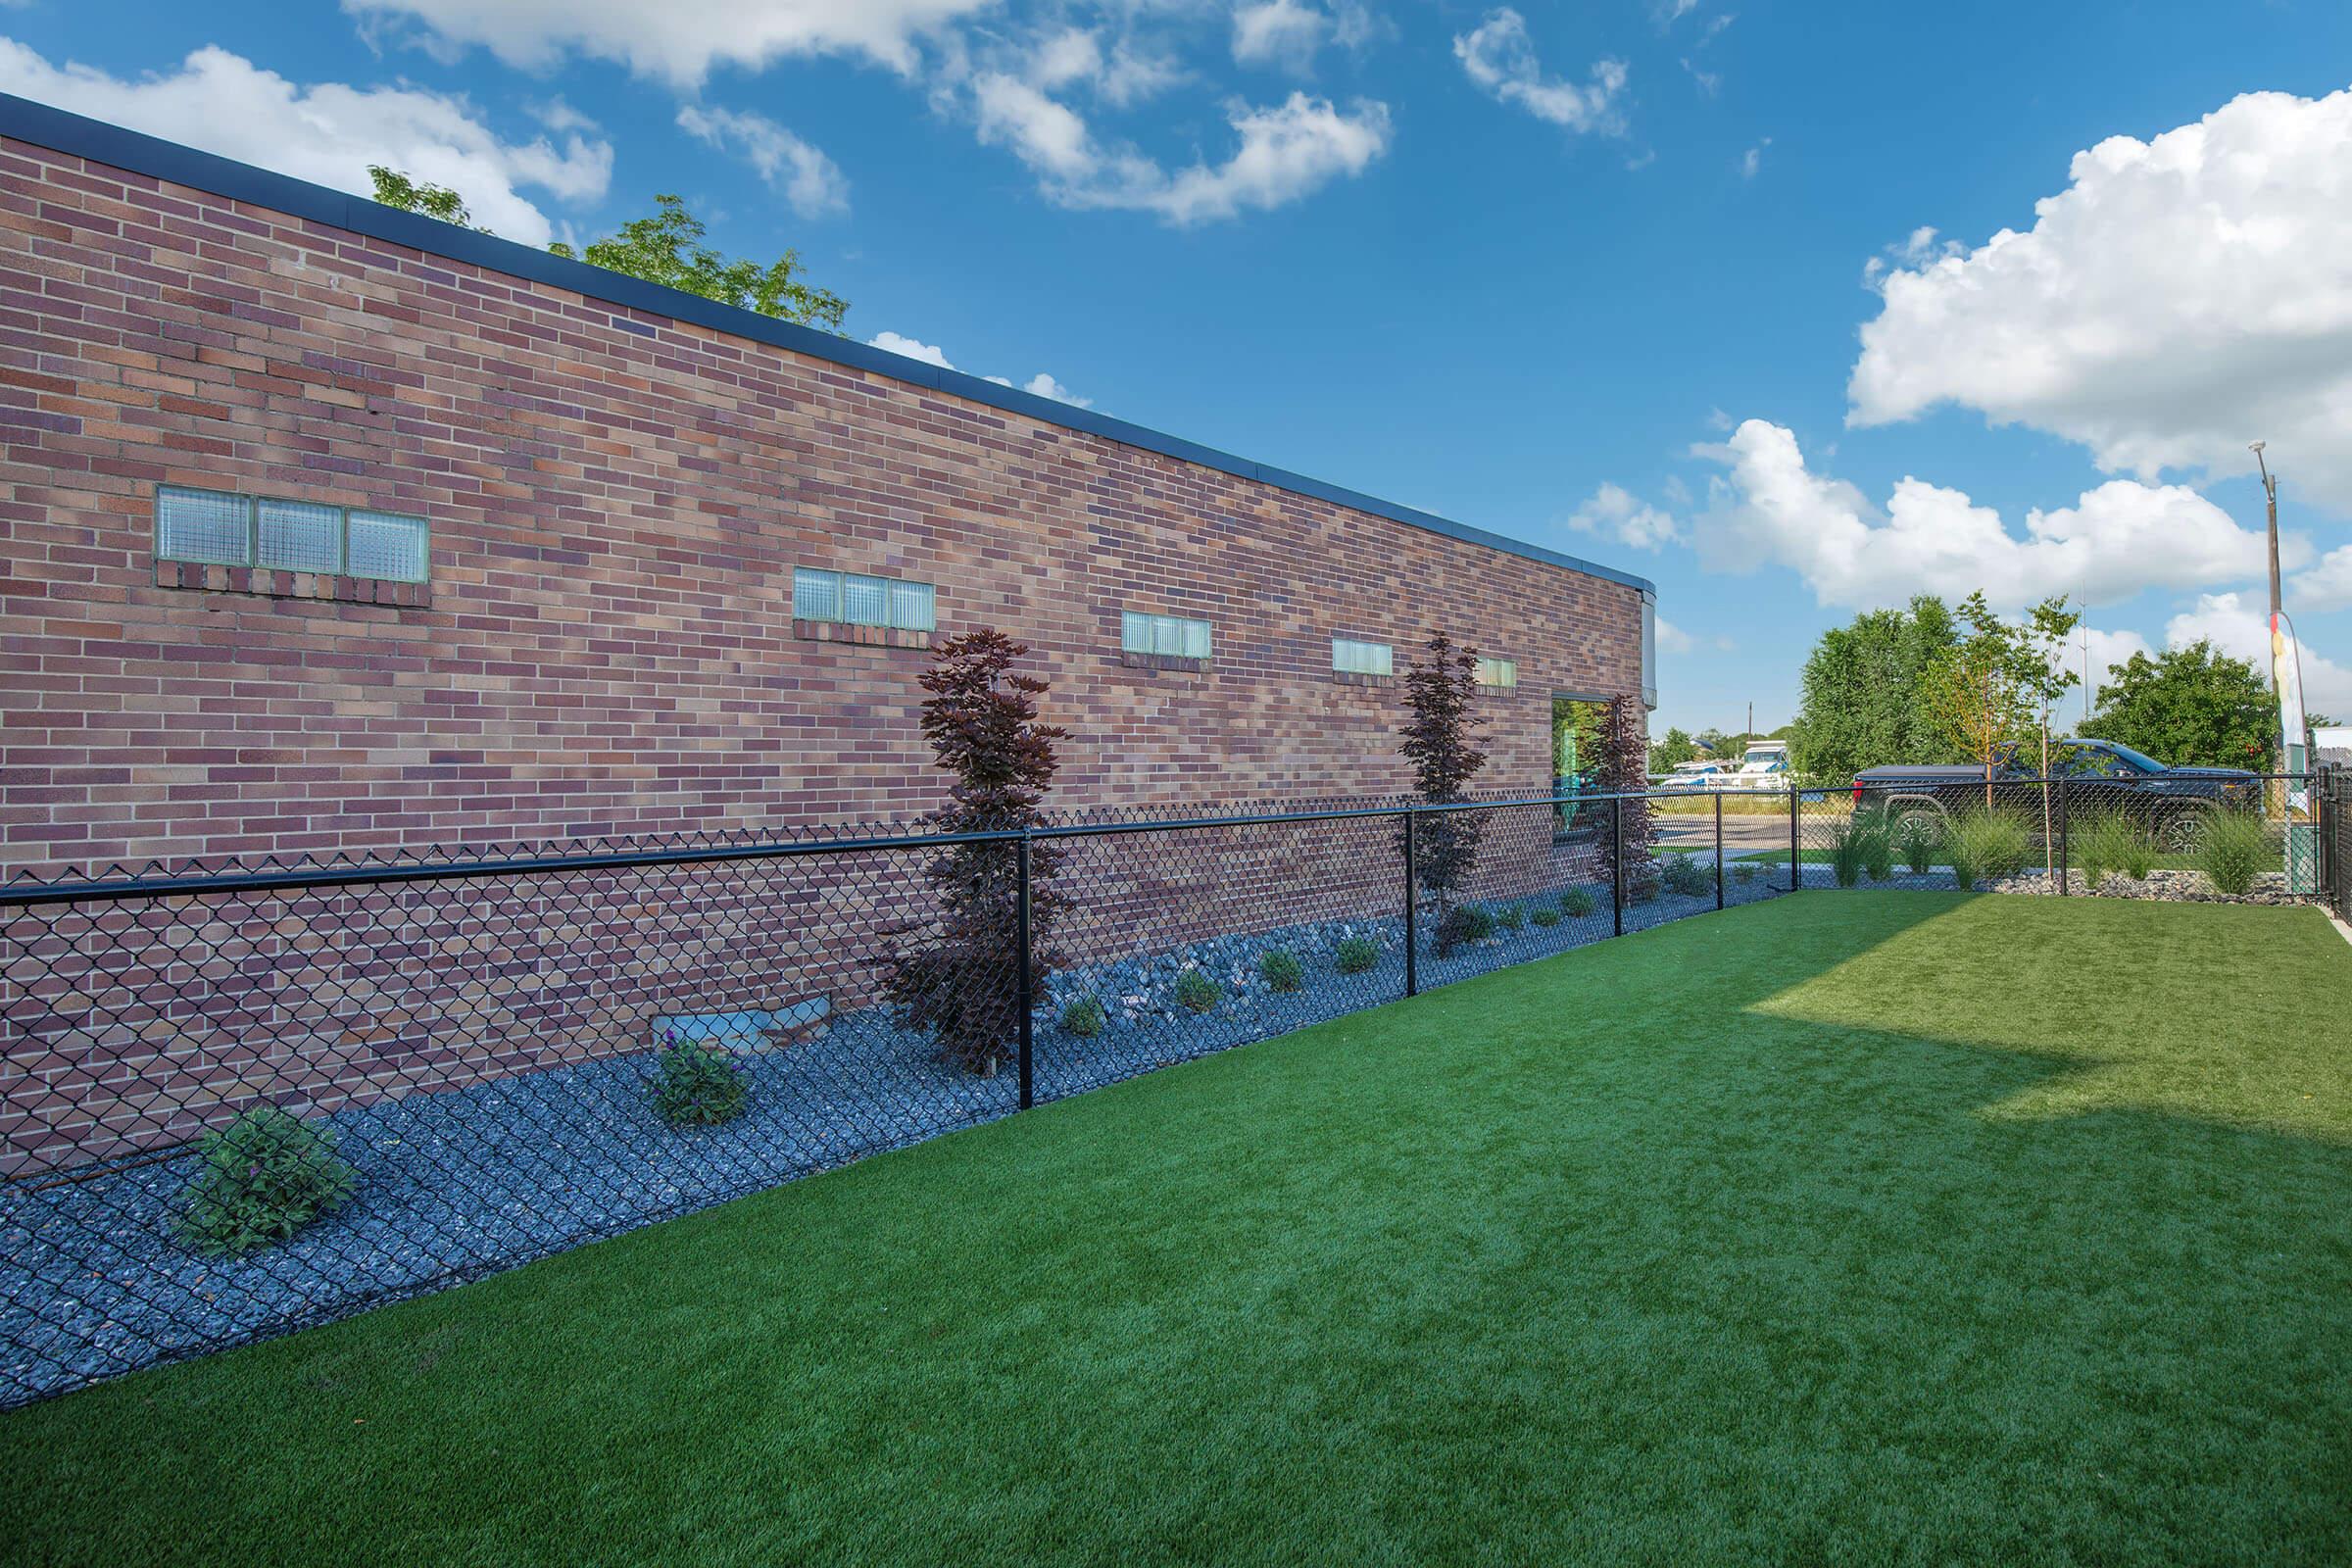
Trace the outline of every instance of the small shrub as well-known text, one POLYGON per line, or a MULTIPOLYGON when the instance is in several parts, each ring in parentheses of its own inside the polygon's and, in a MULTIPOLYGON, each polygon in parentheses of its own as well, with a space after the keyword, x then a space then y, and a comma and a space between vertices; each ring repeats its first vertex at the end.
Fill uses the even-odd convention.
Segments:
POLYGON ((1354 935, 1340 940, 1335 949, 1335 964, 1339 974, 1349 975, 1365 972, 1377 964, 1379 956, 1377 945, 1369 937, 1354 935))
POLYGON ((2086 887, 2095 891, 2106 875, 2119 872, 2142 880, 2153 867, 2154 844, 2131 816, 2119 810, 2093 819, 2071 837, 2070 855, 2083 874, 2086 887))
POLYGON ((1439 948, 1443 953, 1461 943, 1483 941, 1494 935, 1495 916, 1481 905, 1463 905, 1452 908, 1441 921, 1439 948))
POLYGON ((2009 812, 1979 808, 1962 812, 1951 818, 1944 846, 1956 871, 1968 871, 1960 881, 1963 888, 1973 887, 1976 881, 2017 876, 2023 871, 2031 852, 2031 840, 2026 826, 2009 812))
POLYGON ((2194 852, 2195 866, 2219 893, 2231 897, 2242 897, 2250 892, 2258 875, 2274 855, 2266 825, 2261 816, 2246 812, 2223 811, 2211 814, 2194 852))
POLYGON ((1872 815, 1863 847, 1863 868, 1867 877, 1873 881, 1886 882, 1892 880, 1897 854, 1892 825, 1882 815, 1872 815))
POLYGON ((1572 888, 1565 892, 1559 900, 1559 907, 1562 914, 1571 919, 1581 919, 1592 914, 1596 906, 1595 898, 1590 890, 1583 888, 1572 888))
POLYGON ((1304 989, 1305 981, 1303 965, 1298 956, 1287 950, 1275 949, 1261 955, 1258 964, 1259 977, 1271 991, 1278 993, 1296 993, 1304 989))
POLYGON ((1505 906, 1496 913, 1496 923, 1502 931, 1512 933, 1518 932, 1524 927, 1526 918, 1525 911, 1517 904, 1505 906))
POLYGON ((1931 870, 1941 842, 1941 835, 1936 823, 1925 814, 1915 814, 1902 819, 1894 825, 1892 833, 1906 866, 1912 873, 1924 875, 1931 870))
POLYGON ((178 1226, 181 1236, 206 1252, 239 1255, 287 1240, 314 1219, 344 1204, 357 1187, 357 1173, 339 1154, 333 1129, 317 1126, 278 1106, 262 1106, 244 1111, 202 1140, 199 1169, 189 1185, 178 1226))
POLYGON ((1185 970, 1174 985, 1174 996, 1179 1004, 1194 1013, 1205 1013, 1214 1008, 1223 998, 1223 988, 1204 971, 1196 968, 1185 970))
POLYGON ((1562 917, 1561 910, 1547 906, 1538 906, 1531 911, 1530 916, 1535 926, 1542 928, 1548 928, 1558 924, 1562 917))
POLYGON ((1107 1026, 1106 1010, 1101 1001, 1091 994, 1073 999, 1064 1004, 1059 1015, 1059 1024, 1063 1031, 1079 1039, 1092 1039, 1102 1034, 1107 1026))
POLYGON ((1740 884, 1748 884, 1754 881, 1758 873, 1757 866, 1750 861, 1736 861, 1732 867, 1734 877, 1740 884))
POLYGON ((1632 904, 1644 904, 1654 901, 1659 895, 1661 885, 1657 873, 1651 869, 1645 869, 1631 877, 1626 890, 1627 901, 1632 904))
POLYGON ((1893 852, 1886 819, 1874 811, 1854 814, 1835 828, 1828 855, 1837 885, 1850 888, 1866 875, 1878 880, 1891 879, 1893 852))
POLYGON ((713 1126, 732 1119, 746 1107, 750 1088, 734 1055, 727 1048, 708 1041, 678 1041, 665 1046, 659 1054, 654 1099, 658 1112, 674 1125, 713 1126))
POLYGON ((1696 863, 1691 856, 1674 855, 1663 858, 1661 872, 1666 888, 1675 894, 1688 897, 1701 896, 1710 891, 1712 882, 1710 870, 1696 863))

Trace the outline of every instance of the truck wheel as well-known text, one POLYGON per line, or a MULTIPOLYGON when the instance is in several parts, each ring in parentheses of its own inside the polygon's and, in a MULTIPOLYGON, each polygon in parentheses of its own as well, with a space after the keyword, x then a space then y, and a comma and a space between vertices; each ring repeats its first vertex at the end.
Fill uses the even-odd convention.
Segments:
POLYGON ((2169 853, 2192 855, 2200 849, 2205 838, 2210 812, 2201 808, 2192 808, 2177 812, 2159 824, 2157 835, 2160 846, 2169 853))
POLYGON ((1892 802, 1887 808, 1893 830, 1899 841, 1906 841, 1914 838, 1935 839, 1942 836, 1949 818, 1946 812, 1937 803, 1892 802))

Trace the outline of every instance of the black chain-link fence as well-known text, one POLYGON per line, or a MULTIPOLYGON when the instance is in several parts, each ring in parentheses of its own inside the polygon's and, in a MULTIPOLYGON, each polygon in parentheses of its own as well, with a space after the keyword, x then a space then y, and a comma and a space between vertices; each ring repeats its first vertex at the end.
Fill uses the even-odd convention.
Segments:
MULTIPOLYGON (((0 1098, 0 1406, 336 1316, 492 1271, 963 1125, 1619 933, 1806 886, 1936 886, 2053 887, 2113 892, 2174 872, 2236 882, 2215 846, 2237 827, 2220 814, 2193 840, 2145 811, 2132 818, 2155 858, 2085 880, 2085 835, 2113 833, 2086 796, 2003 783, 1992 800, 1903 804, 1828 791, 1746 797, 1597 796, 1432 808, 1331 802, 1171 821, 1110 811, 1062 816, 1031 831, 949 836, 872 829, 183 866, 13 882, 0 892, 6 1052, 0 1098), (1877 822, 1892 848, 1850 849, 1877 822)), ((2216 809, 2256 825, 2266 856, 2238 897, 2305 896, 2319 874, 2319 795, 2297 780, 2216 809)))

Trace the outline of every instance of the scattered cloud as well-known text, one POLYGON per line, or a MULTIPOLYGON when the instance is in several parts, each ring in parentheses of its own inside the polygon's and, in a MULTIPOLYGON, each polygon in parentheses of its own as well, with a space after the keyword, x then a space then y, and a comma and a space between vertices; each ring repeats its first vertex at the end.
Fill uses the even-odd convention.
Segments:
MULTIPOLYGON (((2186 487, 2114 479, 2082 494, 2074 507, 2028 513, 2022 537, 2010 531, 1996 511, 1976 505, 1967 494, 1906 476, 1882 511, 1846 481, 1811 472, 1791 430, 1748 418, 1723 443, 1693 448, 1728 470, 1710 480, 1709 504, 1691 522, 1692 539, 1709 569, 1746 571, 1771 563, 1796 569, 1821 604, 1860 609, 1901 604, 1922 591, 1956 597, 1981 588, 1996 606, 2012 609, 2053 594, 2082 593, 2092 605, 2114 603, 2149 589, 2198 590, 2258 577, 2267 568, 2265 536, 2240 526, 2211 502, 2186 487)), ((2309 553, 2299 538, 2285 541, 2287 555, 2298 560, 2309 553)))
POLYGON ((1714 97, 1719 91, 1722 79, 1720 74, 1699 70, 1689 58, 1682 58, 1679 63, 1686 72, 1690 74, 1699 92, 1705 97, 1714 97))
POLYGON ((0 37, 0 89, 356 194, 372 191, 367 166, 379 163, 465 193, 476 220, 509 237, 539 246, 556 233, 548 215, 519 189, 533 187, 565 202, 595 202, 606 194, 613 159, 610 144, 577 131, 510 143, 490 130, 464 100, 411 87, 357 87, 336 82, 300 85, 215 45, 196 49, 174 70, 126 80, 75 63, 57 68, 24 45, 0 37))
POLYGON ((2286 593, 2292 609, 2323 612, 2352 609, 2352 544, 2332 549, 2313 566, 2285 582, 2286 593))
POLYGON ((1300 75, 1311 72, 1316 55, 1329 44, 1356 51, 1393 30, 1391 24, 1359 0, 1331 0, 1327 5, 1313 0, 1246 0, 1234 10, 1231 44, 1234 61, 1245 66, 1278 68, 1300 75))
MULTIPOLYGON (((886 329, 867 341, 871 346, 950 370, 956 368, 938 345, 929 344, 886 329)), ((993 374, 981 378, 999 385, 1012 387, 1080 408, 1092 408, 1092 400, 1077 396, 1048 372, 1040 371, 1025 382, 1017 383, 1006 377, 993 374)))
POLYGON ((1909 419, 1945 404, 1976 410, 1992 422, 2030 425, 2085 445, 2102 467, 2153 479, 2167 469, 2251 470, 2246 442, 2259 437, 2308 493, 2338 498, 2352 493, 2352 89, 2314 99, 2277 92, 2248 94, 2147 142, 2119 135, 2074 156, 2067 188, 2038 202, 2030 231, 2002 230, 1980 248, 1936 252, 1875 276, 1885 307, 1865 327, 1848 387, 1850 424, 1873 425, 1909 419))
POLYGON ((1048 198, 1070 208, 1145 211, 1179 225, 1235 218, 1246 210, 1270 210, 1304 197, 1339 177, 1356 175, 1386 151, 1391 136, 1387 106, 1359 100, 1343 112, 1330 101, 1295 91, 1283 105, 1259 108, 1232 102, 1226 113, 1239 144, 1222 165, 1200 163, 1172 172, 1133 148, 1103 144, 1079 113, 1022 80, 999 72, 976 76, 972 89, 982 140, 1008 147, 1040 176, 1048 198))
POLYGON ((1683 536, 1679 523, 1670 514, 1642 502, 1620 486, 1606 481, 1566 519, 1569 527, 1575 531, 1601 535, 1630 548, 1653 552, 1683 536))
MULTIPOLYGON (((2267 598, 2231 592, 2200 594, 2193 608, 2173 616, 2167 623, 2165 637, 2167 648, 2184 647, 2200 639, 2210 641, 2219 652, 2253 663, 2259 672, 2272 668, 2267 598)), ((2306 709, 2338 716, 2352 713, 2352 671, 2304 645, 2299 659, 2306 709)))
POLYGON ((835 54, 866 59, 906 75, 915 73, 922 40, 950 23, 987 8, 991 0, 732 0, 726 4, 679 4, 672 0, 343 0, 343 7, 371 38, 415 41, 442 60, 452 60, 470 47, 484 47, 511 66, 544 73, 573 54, 615 62, 633 73, 685 89, 697 87, 717 65, 757 70, 786 56, 835 54))
POLYGON ((1499 102, 1517 105, 1542 120, 1577 133, 1623 135, 1628 127, 1617 106, 1628 79, 1628 67, 1620 60, 1604 58, 1592 65, 1590 84, 1581 86, 1561 78, 1546 78, 1521 14, 1507 7, 1489 12, 1478 27, 1453 39, 1453 50, 1470 79, 1499 102))
POLYGON ((1695 641, 1690 635, 1661 615, 1653 615, 1653 630, 1657 647, 1664 652, 1677 654, 1690 652, 1696 646, 1695 641))
POLYGON ((733 153, 752 167, 769 187, 784 195, 793 212, 807 219, 848 211, 849 181, 829 157, 786 128, 761 115, 686 105, 677 112, 676 124, 714 147, 733 153))
POLYGON ((1187 79, 1189 73, 1176 59, 1126 34, 1105 42, 1103 28, 1063 26, 1050 30, 1030 43, 1025 60, 1001 61, 995 69, 1005 70, 1044 93, 1082 88, 1101 103, 1121 108, 1152 98, 1187 79))
POLYGON ((1771 145, 1772 138, 1766 136, 1758 143, 1749 147, 1742 155, 1739 165, 1740 173, 1743 179, 1753 179, 1760 171, 1764 149, 1771 145))

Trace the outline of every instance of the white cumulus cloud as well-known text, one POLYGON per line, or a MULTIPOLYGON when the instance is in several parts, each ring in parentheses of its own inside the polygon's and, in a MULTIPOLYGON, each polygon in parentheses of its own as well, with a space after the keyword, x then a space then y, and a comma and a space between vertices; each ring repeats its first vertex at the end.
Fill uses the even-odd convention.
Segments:
MULTIPOLYGON (((938 345, 929 344, 886 329, 867 341, 871 346, 951 370, 957 368, 938 345)), ((1012 387, 1080 408, 1092 408, 1092 400, 1077 396, 1049 372, 1040 371, 1024 382, 1016 383, 1004 376, 990 374, 981 378, 996 384, 1012 387)))
POLYGON ((849 183, 839 167, 825 154, 777 122, 759 114, 686 105, 676 115, 677 125, 713 146, 734 153, 751 166, 771 188, 783 194, 794 212, 808 219, 847 211, 849 183))
POLYGON ((2315 565, 2291 578, 2285 585, 2288 598, 2293 609, 2322 612, 2352 609, 2352 544, 2332 549, 2315 565))
MULTIPOLYGON (((2271 663, 2267 596, 2233 593, 2200 594, 2193 608, 2173 616, 2167 623, 2165 639, 2168 648, 2180 648, 2200 640, 2210 641, 2219 652, 2253 663, 2257 670, 2268 674, 2271 663)), ((2306 710, 2342 719, 2352 714, 2352 671, 2306 645, 2301 649, 2300 665, 2306 710)))
POLYGON ((1604 482, 1567 518, 1568 526, 1577 531, 1604 536, 1630 548, 1653 551, 1682 537, 1682 531, 1674 515, 1642 501, 1616 483, 1604 482))
MULTIPOLYGON (((1740 423, 1725 442, 1694 448, 1727 469, 1710 481, 1710 503, 1692 526, 1704 564, 1736 572, 1774 563, 1796 569, 1823 605, 1864 608, 1898 604, 1923 591, 1957 597, 1981 588, 1997 607, 2014 608, 2052 595, 2080 593, 2095 604, 2112 603, 2149 589, 2201 589, 2252 579, 2267 570, 2265 535, 2241 526, 2204 497, 2185 487, 2115 479, 2083 493, 2073 507, 2028 513, 2022 536, 1964 493, 1906 476, 1881 510, 1847 481, 1812 472, 1791 430, 1753 417, 1740 423)), ((2290 538, 2284 551, 2298 561, 2308 553, 2299 538, 2290 538)))
POLYGON ((923 362, 945 369, 956 368, 939 346, 926 344, 907 336, 885 330, 868 340, 870 346, 923 362))
POLYGON ((1039 175, 1048 198, 1072 208, 1145 211, 1178 225, 1234 218, 1246 210, 1271 210, 1310 194, 1336 178, 1356 175, 1386 151, 1390 132, 1387 106, 1360 100, 1344 112, 1329 101, 1294 91, 1284 104, 1268 107, 1231 104, 1226 114, 1239 144, 1223 164, 1199 163, 1172 172, 1135 149, 1101 143, 1080 114, 1027 81, 1003 73, 983 73, 971 84, 981 138, 1008 147, 1039 175))
POLYGON ((1491 11, 1476 29, 1453 37, 1453 52, 1472 81, 1500 102, 1517 105, 1542 120, 1575 132, 1622 135, 1627 127, 1617 105, 1628 80, 1628 68, 1623 61, 1605 58, 1592 65, 1590 84, 1582 85, 1560 78, 1545 76, 1522 15, 1508 7, 1491 11))
POLYGON ((609 185, 612 156, 609 143, 577 133, 510 143, 488 129, 463 100, 410 87, 358 87, 337 83, 298 84, 223 49, 209 46, 190 53, 175 71, 126 80, 75 63, 57 68, 24 45, 0 37, 0 90, 357 194, 371 193, 368 165, 382 164, 464 194, 476 220, 510 238, 540 246, 554 236, 550 218, 518 189, 531 186, 566 202, 594 202, 609 185))
POLYGON ((2251 470, 2247 442, 2261 437, 2290 476, 2341 509, 2352 494, 2352 89, 2314 100, 2277 91, 2241 95, 2205 118, 2144 141, 2119 135, 2074 156, 2068 188, 2036 203, 2034 224, 1948 254, 1930 229, 1914 236, 1922 253, 1872 274, 1885 299, 1881 316, 1866 324, 1849 383, 1849 421, 1860 426, 1904 420, 1944 403, 1980 411, 1993 422, 2031 425, 2086 445, 2102 467, 2154 479, 2163 469, 2251 470))
POLYGON ((716 65, 758 70, 783 57, 833 53, 867 59, 906 74, 917 69, 922 38, 957 19, 988 8, 991 0, 343 0, 343 9, 376 36, 412 30, 428 49, 446 60, 472 46, 484 47, 512 66, 545 72, 573 54, 616 62, 636 74, 682 87, 696 87, 716 65))

